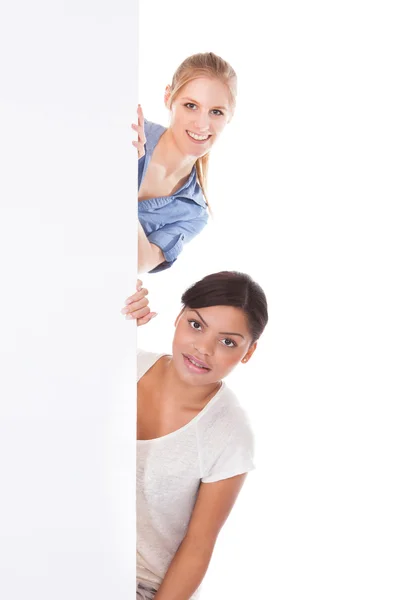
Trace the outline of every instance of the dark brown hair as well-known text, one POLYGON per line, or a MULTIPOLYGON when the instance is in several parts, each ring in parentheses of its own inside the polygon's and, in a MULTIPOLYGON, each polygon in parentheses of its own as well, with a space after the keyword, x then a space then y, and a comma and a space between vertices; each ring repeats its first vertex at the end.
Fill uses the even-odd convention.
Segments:
POLYGON ((234 271, 223 271, 208 275, 188 288, 181 297, 184 307, 194 309, 215 306, 230 306, 242 309, 246 315, 253 342, 259 339, 268 321, 268 308, 265 294, 261 287, 247 274, 234 271))

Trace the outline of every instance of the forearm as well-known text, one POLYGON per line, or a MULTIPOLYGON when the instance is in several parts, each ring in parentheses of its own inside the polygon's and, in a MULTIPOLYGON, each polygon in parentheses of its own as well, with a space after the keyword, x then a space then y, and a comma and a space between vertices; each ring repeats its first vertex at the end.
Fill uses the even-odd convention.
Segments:
POLYGON ((162 252, 160 248, 150 242, 147 237, 139 220, 138 223, 138 273, 147 273, 165 260, 162 252))
POLYGON ((170 565, 162 583, 153 600, 189 600, 201 583, 207 570, 213 551, 214 543, 208 544, 197 542, 186 537, 181 544, 170 565))

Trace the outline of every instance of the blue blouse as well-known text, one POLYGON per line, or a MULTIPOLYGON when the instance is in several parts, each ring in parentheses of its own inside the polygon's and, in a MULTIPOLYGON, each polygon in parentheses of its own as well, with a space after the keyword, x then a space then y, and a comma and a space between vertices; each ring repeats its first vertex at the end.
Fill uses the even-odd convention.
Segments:
MULTIPOLYGON (((208 214, 206 202, 200 186, 197 180, 195 167, 194 166, 188 178, 180 189, 170 196, 160 197, 143 200, 138 202, 138 214, 139 220, 149 241, 161 249, 166 260, 151 271, 151 273, 162 271, 172 266, 183 249, 183 245, 195 237, 204 227, 208 220, 208 214)), ((146 138, 145 153, 138 163, 138 189, 139 189, 155 148, 162 134, 167 129, 160 125, 145 120, 144 128, 146 138)))

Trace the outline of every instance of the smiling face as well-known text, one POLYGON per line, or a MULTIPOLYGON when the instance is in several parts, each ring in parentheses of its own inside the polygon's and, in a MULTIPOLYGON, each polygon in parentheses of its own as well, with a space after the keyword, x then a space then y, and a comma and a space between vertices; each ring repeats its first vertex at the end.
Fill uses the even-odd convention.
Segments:
MULTIPOLYGON (((170 130, 178 147, 183 154, 199 158, 208 152, 229 121, 232 115, 230 92, 226 85, 216 78, 204 77, 199 77, 185 84, 172 101, 170 108, 171 115, 170 130)), ((170 101, 170 90, 167 86, 165 101, 168 108, 170 101)))
POLYGON ((219 381, 228 375, 240 361, 247 362, 253 353, 257 344, 252 342, 252 338, 248 328, 247 317, 241 309, 229 306, 214 306, 198 309, 184 308, 175 322, 176 329, 173 344, 173 362, 179 377, 187 383, 194 385, 207 385, 219 381))

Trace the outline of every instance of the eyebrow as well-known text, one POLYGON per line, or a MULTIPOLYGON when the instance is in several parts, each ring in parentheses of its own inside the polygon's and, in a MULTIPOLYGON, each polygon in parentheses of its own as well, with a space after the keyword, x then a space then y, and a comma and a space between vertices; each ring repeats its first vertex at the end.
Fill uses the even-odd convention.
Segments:
MULTIPOLYGON (((194 104, 200 105, 200 102, 188 97, 183 97, 182 100, 185 100, 194 104)), ((228 111, 228 108, 225 106, 217 106, 212 108, 214 109, 212 110, 218 109, 228 111)))
POLYGON ((199 318, 203 323, 207 328, 208 326, 208 325, 197 310, 195 309, 190 309, 197 314, 199 318))
POLYGON ((238 336, 244 339, 245 339, 243 335, 239 333, 229 332, 219 332, 220 334, 234 336, 238 336))
MULTIPOLYGON (((244 339, 245 339, 243 335, 239 333, 229 332, 219 332, 219 334, 234 336, 238 336, 244 339)), ((197 310, 195 309, 190 309, 197 314, 199 318, 203 323, 207 328, 208 326, 208 325, 197 310)))

